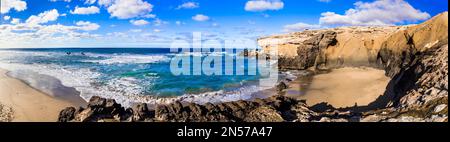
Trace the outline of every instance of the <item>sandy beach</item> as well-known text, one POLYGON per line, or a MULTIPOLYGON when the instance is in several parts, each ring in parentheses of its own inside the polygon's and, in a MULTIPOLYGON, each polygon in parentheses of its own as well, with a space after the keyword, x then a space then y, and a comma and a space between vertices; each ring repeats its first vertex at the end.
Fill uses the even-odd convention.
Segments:
POLYGON ((12 122, 56 122, 60 111, 65 108, 71 106, 77 107, 81 105, 77 99, 77 101, 65 100, 52 97, 37 90, 31 87, 19 80, 10 77, 6 75, 7 71, 0 69, 0 104, 12 108, 13 114, 12 122))
POLYGON ((381 95, 383 94, 390 79, 384 75, 385 71, 371 68, 352 68, 348 67, 346 68, 335 69, 328 73, 315 75, 309 81, 301 80, 297 80, 290 83, 290 89, 287 90, 287 96, 294 97, 302 100, 306 100, 307 104, 312 106, 324 102, 328 103, 337 108, 350 107, 357 105, 360 106, 365 106, 377 99, 381 95))

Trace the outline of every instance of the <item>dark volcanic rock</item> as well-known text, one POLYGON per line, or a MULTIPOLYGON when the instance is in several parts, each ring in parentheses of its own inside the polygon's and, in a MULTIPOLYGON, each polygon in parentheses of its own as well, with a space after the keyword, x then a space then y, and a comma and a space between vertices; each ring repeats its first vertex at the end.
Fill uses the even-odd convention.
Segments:
POLYGON ((259 107, 249 112, 248 116, 244 118, 244 121, 249 122, 281 122, 285 121, 278 111, 273 108, 264 106, 263 107, 259 107))
POLYGON ((179 101, 168 105, 158 105, 155 110, 150 110, 146 104, 139 104, 130 109, 125 110, 113 101, 104 99, 98 97, 94 97, 89 104, 87 108, 82 108, 77 111, 75 108, 68 108, 61 111, 59 118, 59 122, 79 121, 83 122, 116 121, 135 121, 180 122, 240 122, 244 121, 249 122, 271 122, 290 121, 298 119, 296 114, 292 113, 302 113, 301 119, 307 120, 311 117, 313 112, 305 109, 306 107, 302 109, 298 109, 298 106, 306 106, 304 102, 281 96, 275 96, 265 99, 259 99, 255 102, 251 101, 240 101, 221 103, 216 105, 209 103, 202 105, 192 103, 182 104, 179 101))
POLYGON ((154 111, 150 111, 148 108, 147 104, 143 103, 139 104, 138 104, 134 106, 132 110, 133 112, 132 122, 133 121, 143 121, 148 118, 153 118, 154 116, 154 111))
POLYGON ((63 122, 75 121, 86 122, 110 121, 122 121, 126 120, 131 116, 129 111, 125 111, 125 109, 113 99, 105 99, 97 96, 93 96, 88 103, 87 108, 79 108, 77 111, 75 108, 71 107, 65 109, 60 112, 59 116, 58 121, 63 122))
POLYGON ((58 122, 68 122, 74 119, 75 117, 76 109, 73 107, 69 107, 64 109, 60 112, 58 120, 58 122))
POLYGON ((286 83, 282 82, 280 82, 276 87, 278 92, 281 92, 289 87, 288 86, 286 83))

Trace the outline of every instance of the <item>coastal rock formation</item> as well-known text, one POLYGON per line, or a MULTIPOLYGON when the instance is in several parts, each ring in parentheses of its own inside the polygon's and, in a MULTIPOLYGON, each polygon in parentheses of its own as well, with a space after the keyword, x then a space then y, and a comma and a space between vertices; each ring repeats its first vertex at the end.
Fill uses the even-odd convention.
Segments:
POLYGON ((213 104, 209 103, 204 105, 200 105, 192 103, 185 103, 177 102, 167 105, 162 105, 158 106, 154 109, 150 109, 146 104, 139 104, 132 108, 126 109, 126 110, 114 101, 98 97, 94 97, 91 99, 87 108, 81 108, 77 109, 73 107, 69 107, 61 111, 58 121, 61 122, 143 122, 273 122, 294 121, 309 122, 316 114, 307 107, 304 102, 281 96, 275 96, 265 99, 258 99, 254 101, 240 101, 217 104, 213 104))
MULTIPOLYGON (((95 97, 91 99, 87 108, 67 108, 61 111, 59 118, 60 122, 85 121, 93 122, 118 121, 133 122, 137 121, 156 122, 230 122, 448 122, 448 13, 446 12, 434 17, 428 21, 418 25, 381 27, 345 27, 321 30, 307 31, 261 38, 257 42, 265 49, 255 54, 271 54, 266 51, 278 49, 279 69, 303 70, 308 69, 318 70, 337 68, 348 66, 354 67, 361 66, 375 67, 386 71, 386 76, 391 78, 384 94, 367 106, 357 106, 349 108, 335 108, 326 104, 322 107, 318 106, 309 106, 303 101, 277 95, 264 99, 257 99, 253 101, 240 101, 200 105, 192 103, 177 102, 167 105, 156 106, 153 110, 146 104, 139 104, 132 108, 126 109, 112 100, 95 97)), ((276 89, 280 92, 289 86, 284 83, 278 85, 276 89)), ((247 51, 246 55, 253 54, 247 51)))
POLYGON ((335 45, 337 41, 336 38, 337 33, 333 31, 324 31, 326 32, 322 32, 315 35, 309 39, 299 44, 298 43, 297 54, 298 55, 293 58, 286 57, 282 56, 279 57, 279 67, 282 69, 299 69, 301 70, 306 69, 310 67, 317 67, 322 64, 326 63, 326 59, 325 50, 330 46, 335 45))
MULTIPOLYGON (((363 110, 366 112, 359 118, 364 121, 447 121, 448 95, 448 12, 444 12, 421 24, 416 25, 392 27, 348 27, 313 31, 307 31, 300 33, 294 33, 286 35, 261 38, 260 43, 267 43, 268 40, 283 41, 278 38, 286 39, 286 37, 295 37, 299 35, 310 34, 310 39, 303 37, 296 40, 284 40, 284 42, 276 44, 261 44, 265 48, 274 48, 282 46, 286 44, 297 45, 295 50, 299 53, 295 56, 288 56, 282 52, 289 52, 282 48, 279 49, 280 57, 284 59, 279 64, 280 68, 291 69, 306 69, 312 67, 315 69, 324 69, 337 68, 345 66, 366 66, 379 68, 386 70, 386 76, 390 77, 391 79, 384 94, 374 102, 365 107, 352 109, 363 110), (309 44, 325 34, 332 32, 337 33, 335 45, 323 44, 320 50, 325 50, 325 53, 319 54, 315 51, 303 45, 309 44), (313 65, 310 59, 316 59, 313 65), (377 111, 370 111, 376 109, 382 109, 377 111), (291 62, 284 62, 287 60, 291 62)), ((316 41, 313 45, 318 45, 316 41)))
POLYGON ((279 69, 291 69, 300 70, 312 68, 313 69, 329 69, 349 66, 353 67, 358 66, 380 67, 377 61, 378 54, 381 48, 381 44, 391 35, 408 27, 409 26, 401 26, 397 27, 391 26, 393 27, 342 27, 331 29, 298 32, 289 34, 261 38, 257 41, 263 49, 260 54, 271 54, 266 51, 277 49, 279 57, 279 69))

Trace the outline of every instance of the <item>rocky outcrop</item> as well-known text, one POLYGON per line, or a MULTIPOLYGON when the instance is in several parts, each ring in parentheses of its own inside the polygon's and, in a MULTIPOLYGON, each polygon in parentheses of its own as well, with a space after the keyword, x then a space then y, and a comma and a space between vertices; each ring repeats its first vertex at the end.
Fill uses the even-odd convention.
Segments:
POLYGON ((305 41, 298 45, 297 52, 297 56, 292 58, 288 57, 281 56, 279 59, 279 65, 280 69, 298 69, 303 70, 312 67, 318 67, 323 64, 326 63, 326 59, 325 50, 330 46, 335 45, 337 41, 336 38, 337 33, 333 31, 326 31, 317 34, 305 41))
POLYGON ((274 49, 278 50, 279 60, 278 64, 281 69, 300 69, 300 70, 312 68, 313 69, 328 69, 349 66, 364 66, 379 67, 377 61, 378 53, 381 48, 381 44, 391 35, 408 27, 409 26, 401 26, 399 27, 341 27, 339 28, 300 32, 282 35, 261 38, 257 41, 263 49, 260 54, 271 54, 267 52, 274 49))
POLYGON ((316 114, 307 107, 304 102, 281 96, 274 96, 266 99, 258 99, 254 101, 240 101, 217 104, 210 104, 200 105, 192 103, 185 103, 177 102, 167 105, 161 105, 151 109, 145 104, 139 104, 132 108, 126 110, 114 101, 98 97, 94 97, 91 99, 87 108, 77 108, 69 107, 61 111, 58 121, 63 122, 142 122, 140 121, 149 122, 272 122, 295 121, 312 121, 312 120, 316 114))
MULTIPOLYGON (((365 114, 361 116, 362 121, 447 121, 448 115, 447 110, 449 102, 441 100, 448 100, 448 13, 444 12, 421 24, 416 25, 392 27, 348 27, 314 31, 305 31, 304 34, 310 34, 309 38, 302 37, 296 40, 287 40, 288 35, 270 37, 262 38, 260 42, 279 38, 286 39, 278 44, 261 44, 266 48, 272 48, 289 44, 295 44, 297 49, 293 49, 299 53, 295 56, 286 56, 286 54, 281 53, 279 58, 281 58, 279 64, 280 68, 291 69, 306 69, 312 67, 315 69, 325 69, 336 68, 344 66, 370 66, 386 70, 386 76, 392 78, 384 94, 374 102, 365 107, 355 108, 353 110, 365 111, 365 114), (336 40, 336 44, 317 44, 317 37, 321 37, 326 33, 332 32, 337 33, 337 36, 328 36, 336 40), (322 51, 314 50, 306 45, 316 45, 322 51), (376 109, 382 109, 378 111, 370 111, 376 109), (314 64, 311 59, 315 59, 314 64)), ((302 34, 298 33, 291 33, 289 37, 295 37, 302 34)), ((289 52, 281 48, 279 52, 289 52)))
POLYGON ((12 121, 13 117, 13 110, 11 108, 4 105, 0 104, 0 122, 8 122, 12 121))
POLYGON ((108 121, 121 121, 125 120, 130 119, 130 117, 134 113, 128 109, 127 110, 119 104, 114 101, 116 100, 110 99, 101 98, 99 97, 95 96, 90 99, 90 100, 86 108, 81 108, 77 109, 73 107, 69 107, 61 111, 59 115, 58 121, 61 122, 75 121, 82 122, 87 122, 108 121))
POLYGON ((393 34, 385 40, 382 44, 377 56, 387 73, 387 76, 392 77, 400 72, 404 69, 408 68, 416 60, 417 55, 427 51, 428 50, 444 45, 448 43, 448 13, 446 12, 436 16, 429 20, 423 23, 418 25, 410 26, 393 34))
POLYGON ((384 42, 378 55, 378 58, 386 71, 386 75, 392 78, 388 86, 384 96, 388 97, 384 100, 389 100, 387 107, 399 107, 403 108, 410 107, 416 107, 427 103, 432 100, 448 97, 448 13, 446 12, 434 17, 430 20, 419 25, 411 26, 404 30, 395 33, 384 42))

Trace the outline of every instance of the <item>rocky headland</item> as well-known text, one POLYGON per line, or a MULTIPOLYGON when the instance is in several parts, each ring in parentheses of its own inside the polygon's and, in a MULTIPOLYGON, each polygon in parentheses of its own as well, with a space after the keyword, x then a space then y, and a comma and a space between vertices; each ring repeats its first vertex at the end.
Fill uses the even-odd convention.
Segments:
POLYGON ((241 101, 199 105, 192 103, 177 102, 167 105, 162 105, 150 108, 147 104, 138 104, 131 108, 125 108, 118 104, 114 100, 97 97, 93 97, 86 108, 76 108, 70 107, 61 111, 58 121, 63 122, 181 122, 297 122, 448 122, 448 13, 444 12, 421 24, 404 26, 376 27, 343 27, 331 29, 313 30, 261 38, 257 41, 264 50, 260 52, 247 53, 248 55, 269 54, 267 51, 274 49, 278 50, 279 68, 283 70, 309 70, 316 71, 348 67, 371 67, 381 69, 385 71, 390 80, 383 95, 371 103, 365 106, 357 106, 345 108, 338 108, 325 104, 319 110, 317 106, 308 106, 305 101, 283 96, 283 90, 288 88, 288 84, 282 83, 276 87, 280 94, 264 99, 257 99, 253 101, 241 101))

